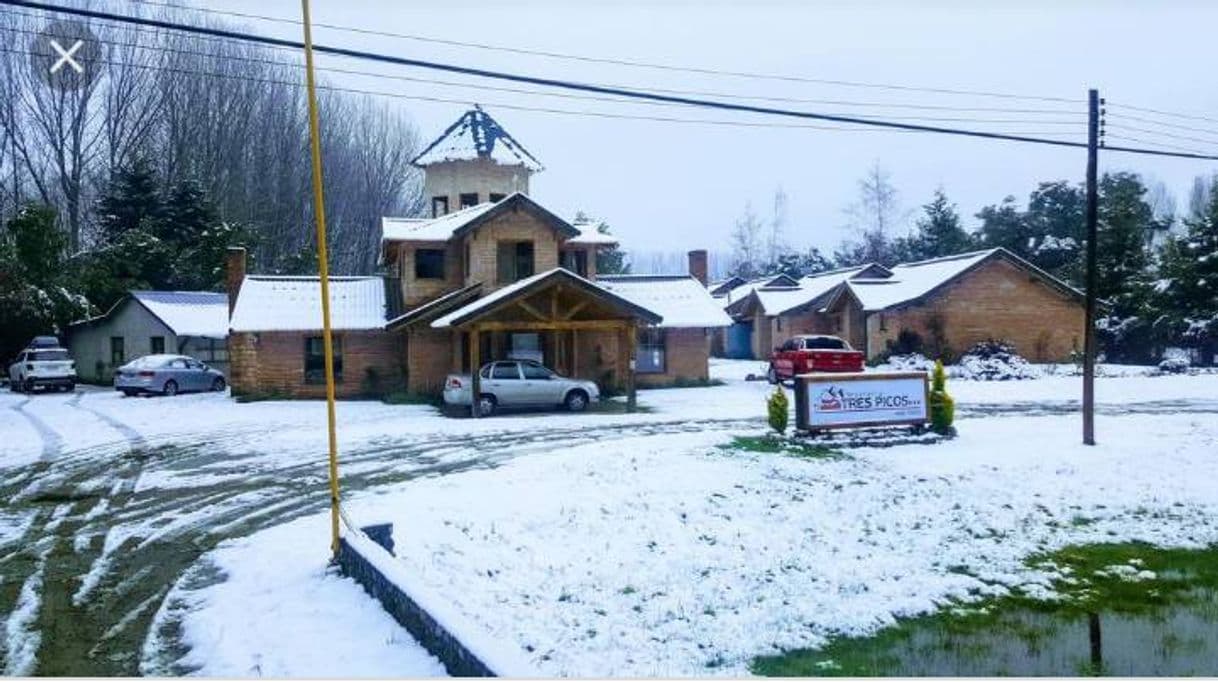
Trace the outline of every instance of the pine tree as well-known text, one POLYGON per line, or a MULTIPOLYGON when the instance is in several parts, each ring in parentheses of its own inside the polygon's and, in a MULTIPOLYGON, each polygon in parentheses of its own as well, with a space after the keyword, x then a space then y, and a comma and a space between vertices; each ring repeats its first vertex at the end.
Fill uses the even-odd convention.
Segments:
POLYGON ((1172 331, 1187 345, 1199 349, 1203 362, 1211 363, 1218 348, 1218 179, 1214 179, 1203 207, 1194 207, 1194 214, 1183 221, 1185 233, 1168 242, 1161 254, 1160 278, 1155 284, 1155 290, 1172 331))
POLYGON ((923 206, 924 216, 917 221, 917 232, 912 236, 898 240, 897 250, 902 261, 913 261, 941 257, 965 252, 973 247, 973 239, 963 228, 954 205, 949 202, 942 188, 936 190, 931 202, 923 206))
POLYGON ((163 228, 164 204, 161 197, 155 172, 145 159, 138 158, 128 166, 119 170, 112 178, 97 206, 98 218, 103 244, 111 244, 124 234, 133 230, 142 229, 153 235, 163 228))
MULTIPOLYGON (((630 266, 626 254, 617 243, 608 248, 599 248, 596 253, 596 270, 598 274, 613 275, 630 273, 630 266)), ((610 226, 602 221, 597 227, 597 232, 604 235, 611 235, 610 226)))

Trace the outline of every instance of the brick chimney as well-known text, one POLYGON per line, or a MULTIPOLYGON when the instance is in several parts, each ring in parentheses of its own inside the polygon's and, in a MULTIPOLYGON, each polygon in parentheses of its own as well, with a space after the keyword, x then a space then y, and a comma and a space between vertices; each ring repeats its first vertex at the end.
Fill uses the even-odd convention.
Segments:
POLYGON ((707 250, 702 249, 700 250, 693 250, 688 252, 688 262, 689 274, 700 282, 705 287, 708 283, 708 254, 707 250))
POLYGON ((226 288, 228 300, 229 315, 231 316, 246 274, 246 267, 247 253, 244 247, 231 246, 227 248, 226 254, 225 275, 226 288))

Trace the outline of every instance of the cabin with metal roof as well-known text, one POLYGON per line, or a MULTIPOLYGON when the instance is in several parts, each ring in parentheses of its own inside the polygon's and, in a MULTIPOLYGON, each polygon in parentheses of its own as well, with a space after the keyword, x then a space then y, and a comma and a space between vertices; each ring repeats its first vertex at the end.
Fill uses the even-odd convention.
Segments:
POLYGON ((79 376, 86 381, 105 383, 111 381, 114 370, 131 360, 145 355, 169 353, 191 356, 227 374, 229 365, 227 352, 228 318, 227 298, 225 293, 197 291, 132 291, 117 302, 104 314, 70 324, 66 333, 66 344, 76 363, 79 376))

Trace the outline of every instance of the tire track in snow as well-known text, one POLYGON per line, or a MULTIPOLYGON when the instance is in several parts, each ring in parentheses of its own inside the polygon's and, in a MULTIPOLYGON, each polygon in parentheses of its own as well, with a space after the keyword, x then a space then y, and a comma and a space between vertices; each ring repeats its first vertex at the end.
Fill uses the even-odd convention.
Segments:
MULTIPOLYGON (((324 457, 273 458, 239 447, 250 440, 250 433, 229 432, 221 435, 179 434, 152 442, 127 440, 126 447, 109 444, 63 454, 31 476, 0 487, 0 496, 16 492, 22 500, 46 509, 32 525, 28 536, 48 535, 57 539, 44 567, 45 596, 39 619, 42 640, 34 673, 45 675, 139 675, 141 654, 149 642, 162 642, 163 633, 150 632, 173 587, 218 543, 323 510, 328 503, 324 457), (136 476, 154 472, 167 477, 164 487, 133 485, 136 476), (70 500, 75 505, 71 514, 54 513, 70 500)), ((344 489, 355 491, 471 469, 496 466, 509 459, 552 449, 565 442, 605 441, 648 434, 691 432, 757 425, 757 419, 725 421, 675 421, 536 431, 507 430, 455 438, 435 433, 350 448, 342 457, 344 489)), ((163 642, 168 651, 179 645, 171 637, 163 642)))
POLYGON ((28 421, 38 434, 43 443, 40 457, 41 461, 50 461, 56 458, 63 450, 63 440, 56 431, 40 418, 24 408, 31 402, 31 398, 25 398, 20 402, 9 407, 28 421))

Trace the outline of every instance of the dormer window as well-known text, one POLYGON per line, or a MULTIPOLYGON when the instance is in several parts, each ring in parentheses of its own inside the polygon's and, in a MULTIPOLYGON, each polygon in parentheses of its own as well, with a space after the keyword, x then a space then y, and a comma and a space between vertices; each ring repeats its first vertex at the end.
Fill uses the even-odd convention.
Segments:
POLYGON ((432 201, 432 216, 433 218, 445 215, 449 212, 448 197, 446 196, 433 196, 432 201))
POLYGON ((479 203, 477 193, 461 193, 459 196, 460 208, 463 209, 475 206, 479 203))

